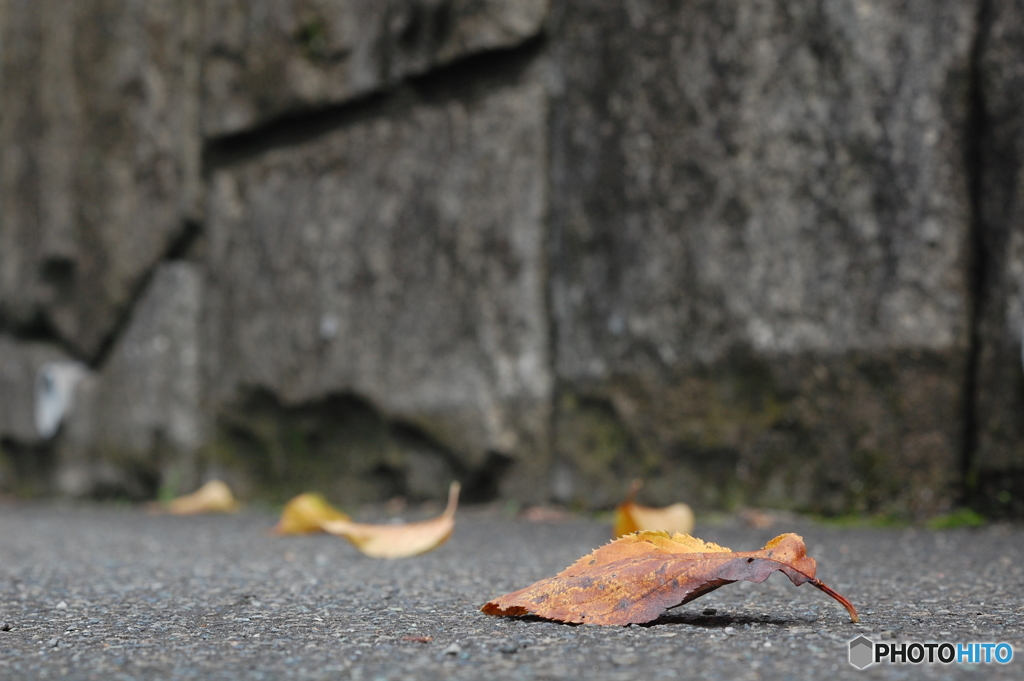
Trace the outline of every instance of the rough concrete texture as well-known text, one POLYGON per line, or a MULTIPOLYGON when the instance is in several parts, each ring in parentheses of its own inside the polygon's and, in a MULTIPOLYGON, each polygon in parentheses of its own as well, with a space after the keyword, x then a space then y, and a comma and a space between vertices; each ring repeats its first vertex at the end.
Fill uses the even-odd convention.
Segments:
POLYGON ((29 445, 37 444, 42 440, 36 425, 35 409, 36 401, 36 380, 40 369, 49 362, 68 362, 72 360, 61 349, 49 344, 33 342, 21 342, 0 334, 0 393, 3 397, 0 401, 0 440, 12 440, 29 445))
POLYGON ((419 102, 394 101, 403 111, 358 121, 309 142, 272 151, 213 173, 208 208, 206 353, 210 399, 215 406, 231 403, 253 388, 268 391, 283 405, 294 407, 352 393, 368 400, 380 411, 444 445, 469 470, 486 465, 489 453, 518 460, 515 494, 542 496, 551 386, 542 261, 546 147, 545 91, 529 75, 478 97, 452 98, 442 92, 419 102))
POLYGON ((199 339, 202 296, 202 276, 197 266, 181 261, 159 265, 101 371, 94 373, 79 385, 76 395, 77 408, 70 413, 58 449, 56 484, 62 492, 73 495, 116 494, 151 497, 160 482, 193 490, 197 479, 196 455, 206 433, 201 404, 199 339))
POLYGON ((683 499, 704 508, 749 504, 823 512, 913 512, 927 514, 947 510, 958 485, 962 393, 952 368, 939 356, 905 350, 884 358, 865 352, 819 357, 800 356, 767 358, 734 353, 719 363, 695 367, 687 372, 619 375, 579 392, 563 391, 557 404, 554 494, 560 501, 610 506, 622 499, 627 481, 638 476, 649 481, 645 490, 646 503, 661 505, 683 499))
POLYGON ((979 213, 979 269, 978 352, 975 397, 977 439, 970 484, 986 509, 993 513, 1022 515, 1024 508, 1024 379, 1021 369, 1021 339, 1024 332, 1024 175, 1021 171, 1024 166, 1024 72, 1024 3, 996 0, 983 18, 987 26, 979 49, 979 77, 977 85, 980 110, 977 124, 980 136, 977 160, 979 213))
POLYGON ((50 492, 53 488, 54 432, 60 429, 65 413, 76 408, 75 389, 88 372, 87 368, 72 358, 62 349, 50 343, 18 340, 0 333, 0 493, 14 492, 25 496, 50 492), (52 429, 49 433, 40 430, 40 407, 48 417, 43 420, 52 429), (44 392, 47 405, 39 405, 44 392))
MULTIPOLYGON (((488 480, 473 480, 472 473, 442 445, 397 420, 390 419, 369 403, 351 395, 338 395, 294 406, 283 405, 269 391, 253 391, 219 412, 211 445, 206 447, 199 467, 205 474, 224 476, 243 497, 257 496, 281 503, 301 492, 315 491, 348 504, 354 504, 398 497, 415 500, 443 498, 452 479, 464 479, 469 497, 487 492, 476 487, 488 480)), ((502 471, 487 471, 487 463, 477 475, 492 476, 502 471)))
POLYGON ((86 358, 95 358, 113 331, 137 287, 182 231, 184 213, 194 210, 199 188, 197 5, 193 0, 89 0, 70 3, 59 0, 8 0, 3 3, 0 96, 4 110, 0 126, 0 202, 4 206, 0 234, 0 319, 10 328, 50 329, 86 358))
POLYGON ((1024 574, 1024 536, 1019 526, 929 533, 918 529, 840 530, 809 526, 762 529, 699 526, 700 537, 740 550, 753 550, 786 528, 804 535, 821 579, 851 599, 861 612, 861 624, 851 624, 843 608, 809 585, 794 587, 780 574, 761 584, 733 583, 678 609, 649 626, 611 627, 562 625, 538 620, 488 617, 477 610, 485 601, 554 574, 608 539, 608 525, 579 520, 558 524, 530 524, 479 513, 460 513, 454 537, 436 552, 408 560, 382 561, 365 558, 342 539, 325 535, 281 538, 265 535, 275 517, 250 511, 235 517, 176 518, 148 516, 132 509, 1 507, 0 516, 0 675, 6 678, 131 679, 474 679, 593 679, 597 681, 684 679, 1020 679, 1023 617, 1019 596, 1024 574), (879 664, 860 672, 848 664, 848 642, 861 634, 879 643, 935 642, 1008 642, 1015 647, 1011 664, 879 664))
POLYGON ((410 75, 419 74, 463 56, 490 49, 512 47, 539 33, 548 11, 549 0, 352 0, 208 0, 204 7, 204 82, 203 131, 208 137, 238 132, 280 116, 337 103, 387 87, 410 75))
MULTIPOLYGON (((556 22, 553 50, 560 95, 553 104, 552 265, 557 377, 568 393, 603 403, 664 469, 676 459, 726 468, 731 458, 740 490, 756 498, 767 484, 767 500, 830 508, 832 494, 845 495, 847 504, 872 482, 857 460, 870 458, 875 477, 906 481, 885 498, 890 509, 931 512, 953 501, 962 450, 962 406, 970 338, 970 189, 964 161, 975 6, 962 2, 714 3, 651 2, 568 3, 556 22), (772 460, 770 477, 741 478, 772 460)), ((579 440, 559 439, 564 495, 586 497, 597 481, 574 472, 579 440)), ((597 475, 605 484, 614 479, 614 464, 597 475)))

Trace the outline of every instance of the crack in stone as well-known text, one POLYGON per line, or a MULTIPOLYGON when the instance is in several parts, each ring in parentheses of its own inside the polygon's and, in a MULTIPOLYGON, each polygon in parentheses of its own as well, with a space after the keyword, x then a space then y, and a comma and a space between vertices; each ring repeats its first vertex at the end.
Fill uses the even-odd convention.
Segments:
POLYGON ((982 83, 982 56, 986 48, 988 35, 993 25, 991 0, 980 0, 977 17, 975 41, 971 49, 969 69, 969 109, 966 128, 965 166, 968 182, 970 217, 970 261, 968 272, 970 315, 969 322, 969 344, 963 392, 963 437, 961 457, 961 502, 971 501, 974 494, 971 483, 974 459, 979 442, 978 421, 978 375, 982 341, 980 329, 986 304, 987 274, 991 257, 986 237, 986 222, 983 208, 984 200, 984 168, 987 146, 991 144, 989 137, 990 123, 982 83))
POLYGON ((398 116, 420 102, 439 103, 453 99, 472 100, 491 91, 516 83, 542 52, 547 41, 542 33, 513 47, 489 50, 464 57, 425 73, 406 77, 391 86, 341 103, 284 115, 250 129, 208 140, 205 144, 202 157, 203 176, 208 177, 217 169, 241 163, 277 148, 299 145, 327 134, 374 118, 398 116))

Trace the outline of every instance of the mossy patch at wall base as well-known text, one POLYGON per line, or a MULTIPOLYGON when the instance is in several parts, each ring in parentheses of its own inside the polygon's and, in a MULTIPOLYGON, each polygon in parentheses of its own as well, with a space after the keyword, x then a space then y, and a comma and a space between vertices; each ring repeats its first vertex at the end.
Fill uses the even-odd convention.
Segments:
POLYGON ((741 504, 827 513, 854 511, 925 516, 947 510, 958 498, 961 481, 962 435, 958 418, 963 407, 961 393, 965 364, 963 356, 913 352, 873 355, 868 353, 759 359, 741 352, 722 362, 673 375, 617 377, 576 394, 567 392, 560 399, 556 416, 556 466, 560 466, 565 500, 600 507, 616 503, 633 476, 650 480, 643 492, 649 503, 666 504, 681 500, 704 509, 729 509, 741 504))

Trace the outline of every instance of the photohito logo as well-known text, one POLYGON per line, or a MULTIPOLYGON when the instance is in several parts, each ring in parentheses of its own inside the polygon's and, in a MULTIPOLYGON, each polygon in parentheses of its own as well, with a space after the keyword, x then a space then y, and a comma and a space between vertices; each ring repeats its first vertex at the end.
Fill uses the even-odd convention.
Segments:
POLYGON ((849 661, 852 666, 862 670, 875 663, 904 664, 959 664, 963 663, 980 664, 1008 664, 1013 658, 1013 646, 1008 643, 975 642, 967 643, 935 642, 877 643, 862 635, 849 642, 849 661))

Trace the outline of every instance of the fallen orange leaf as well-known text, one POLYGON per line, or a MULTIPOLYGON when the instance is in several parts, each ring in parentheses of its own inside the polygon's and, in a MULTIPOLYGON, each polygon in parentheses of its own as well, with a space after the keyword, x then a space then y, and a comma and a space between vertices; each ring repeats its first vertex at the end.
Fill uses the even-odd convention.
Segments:
POLYGON ((482 607, 483 613, 500 616, 534 615, 555 621, 609 625, 644 623, 656 619, 666 610, 691 601, 724 585, 742 580, 761 583, 773 572, 780 570, 797 586, 808 582, 838 601, 847 609, 853 622, 858 622, 857 612, 849 601, 815 578, 816 562, 808 556, 802 538, 794 534, 783 534, 772 540, 760 551, 736 552, 686 535, 655 531, 644 531, 619 538, 587 555, 557 575, 491 601, 482 607))
POLYGON ((327 532, 345 537, 363 553, 374 558, 399 558, 415 556, 433 550, 445 542, 453 533, 460 486, 458 482, 453 482, 450 487, 448 503, 444 512, 438 517, 425 521, 402 524, 366 524, 356 523, 349 520, 322 520, 320 526, 327 532))
POLYGON ((303 534, 323 531, 322 522, 328 520, 351 520, 348 515, 332 507, 322 495, 314 493, 305 493, 292 498, 285 506, 281 518, 273 531, 277 534, 303 534))
POLYGON ((164 509, 168 513, 176 515, 191 515, 218 512, 235 512, 238 508, 238 504, 229 487, 223 482, 219 480, 211 480, 194 492, 177 498, 167 503, 164 509))
POLYGON ((638 531, 649 530, 657 530, 687 534, 693 532, 695 521, 693 512, 687 504, 679 503, 663 508, 651 508, 634 503, 634 497, 643 484, 641 480, 634 480, 625 501, 616 508, 613 532, 615 538, 638 531))

